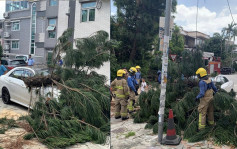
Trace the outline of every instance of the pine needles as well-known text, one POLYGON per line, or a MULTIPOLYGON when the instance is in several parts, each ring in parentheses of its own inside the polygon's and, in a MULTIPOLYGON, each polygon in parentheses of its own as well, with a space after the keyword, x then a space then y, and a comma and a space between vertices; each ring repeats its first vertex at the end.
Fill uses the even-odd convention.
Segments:
MULTIPOLYGON (((228 93, 222 90, 220 90, 214 97, 214 105, 215 109, 214 114, 216 126, 207 126, 205 129, 198 132, 198 113, 197 108, 198 104, 194 100, 199 91, 197 87, 192 88, 191 90, 184 94, 182 99, 180 100, 172 94, 177 95, 179 91, 175 92, 174 90, 180 85, 176 84, 168 84, 167 88, 170 92, 167 92, 166 108, 165 115, 165 119, 167 119, 168 113, 167 109, 172 108, 174 112, 174 119, 176 126, 175 125, 177 134, 179 134, 184 131, 183 137, 190 142, 194 142, 212 138, 215 143, 220 144, 232 145, 237 146, 237 110, 237 102, 234 97, 232 92, 228 93)), ((141 108, 135 116, 134 122, 147 122, 146 129, 153 129, 153 133, 157 133, 158 129, 157 116, 157 111, 159 107, 159 95, 159 91, 154 91, 152 90, 139 97, 139 100, 141 108), (156 105, 151 105, 152 101, 156 101, 156 105), (156 97, 156 100, 151 97, 156 97), (153 112, 151 112, 151 108, 153 112)), ((166 130, 167 124, 165 122, 164 129, 164 133, 166 130)))
POLYGON ((65 61, 66 68, 57 67, 54 65, 57 69, 53 72, 62 79, 60 81, 50 80, 61 89, 61 94, 58 100, 55 99, 47 100, 43 98, 36 102, 29 116, 23 118, 29 123, 32 128, 32 132, 24 136, 24 139, 30 139, 36 137, 41 142, 45 144, 50 148, 63 148, 78 143, 84 143, 90 141, 101 144, 105 143, 110 131, 110 98, 109 89, 105 84, 106 80, 105 76, 97 74, 96 72, 92 71, 88 74, 88 69, 98 68, 108 59, 110 42, 107 40, 108 34, 103 31, 99 31, 90 37, 76 40, 77 49, 72 49, 72 44, 68 40, 71 35, 71 30, 69 30, 64 32, 62 37, 59 38, 58 45, 54 48, 55 58, 53 64, 55 64, 61 52, 66 52, 65 61), (88 61, 88 57, 92 57, 92 59, 88 61), (97 56, 96 60, 92 56, 97 56))

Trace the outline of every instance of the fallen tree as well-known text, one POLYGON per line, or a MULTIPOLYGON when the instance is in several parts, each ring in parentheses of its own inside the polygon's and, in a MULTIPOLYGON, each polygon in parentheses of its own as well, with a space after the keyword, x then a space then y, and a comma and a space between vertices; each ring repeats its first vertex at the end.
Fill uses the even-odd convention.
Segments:
POLYGON ((41 87, 52 86, 54 84, 52 80, 60 81, 60 77, 59 77, 56 75, 50 75, 46 76, 37 76, 25 78, 22 78, 22 79, 26 85, 27 87, 32 88, 32 87, 35 88, 41 87))
MULTIPOLYGON (((237 106, 236 93, 232 91, 228 93, 220 88, 221 83, 215 83, 219 90, 214 97, 214 113, 215 125, 214 127, 208 126, 202 131, 198 132, 198 110, 197 112, 198 103, 195 102, 195 99, 199 92, 198 84, 198 80, 194 78, 195 72, 199 67, 203 67, 203 63, 200 52, 183 51, 182 55, 182 59, 178 63, 174 62, 169 62, 168 73, 170 77, 168 81, 167 87, 165 108, 165 120, 167 120, 169 114, 169 109, 173 109, 175 126, 177 134, 181 135, 181 131, 184 138, 191 142, 195 142, 211 138, 218 144, 223 144, 237 146, 237 106)), ((158 133, 158 120, 157 116, 159 108, 160 100, 159 101, 160 94, 160 90, 157 83, 153 88, 146 93, 140 95, 139 100, 140 109, 134 116, 134 123, 141 123, 145 122, 148 124, 144 127, 148 129, 153 129, 153 133, 158 133)), ((166 121, 164 125, 164 132, 166 132, 167 126, 167 121, 166 121)))
MULTIPOLYGON (((188 89, 181 99, 178 95, 181 91, 176 91, 177 87, 184 83, 178 82, 180 83, 169 84, 168 88, 166 103, 165 119, 168 119, 169 109, 173 109, 174 113, 174 120, 177 134, 181 135, 181 131, 185 132, 184 133, 183 137, 190 142, 194 142, 212 138, 215 143, 219 144, 223 144, 237 146, 237 101, 235 98, 235 93, 233 92, 228 93, 225 91, 220 89, 218 93, 214 97, 214 105, 215 109, 214 113, 215 121, 216 125, 214 127, 208 126, 205 129, 198 132, 198 113, 197 109, 198 105, 194 100, 199 91, 198 87, 188 88, 188 89)), ((153 129, 153 133, 157 133, 158 131, 157 115, 159 107, 159 98, 160 90, 151 90, 147 93, 143 94, 139 97, 140 112, 139 110, 135 116, 134 121, 136 123, 148 122, 145 128, 153 129)), ((164 127, 166 133, 167 125, 167 121, 164 127)))
POLYGON ((48 100, 41 97, 39 101, 35 103, 33 110, 31 110, 30 115, 22 118, 28 122, 32 128, 32 132, 25 135, 24 139, 36 138, 41 142, 45 144, 50 148, 63 148, 78 143, 84 143, 90 141, 101 144, 105 143, 110 133, 110 123, 109 119, 110 115, 110 102, 109 87, 105 85, 106 77, 98 74, 90 69, 98 68, 109 59, 109 46, 108 35, 105 31, 100 31, 87 38, 80 39, 76 40, 77 49, 73 49, 72 45, 69 41, 72 31, 73 30, 66 30, 63 34, 54 50, 55 55, 54 56, 53 61, 50 65, 51 68, 55 68, 55 72, 56 76, 47 76, 45 77, 37 76, 24 81, 28 87, 39 87, 53 84, 61 89, 61 95, 57 100, 55 99, 48 100), (65 68, 57 67, 56 62, 59 60, 61 51, 67 54, 64 59, 65 68), (87 58, 91 56, 91 60, 87 58))

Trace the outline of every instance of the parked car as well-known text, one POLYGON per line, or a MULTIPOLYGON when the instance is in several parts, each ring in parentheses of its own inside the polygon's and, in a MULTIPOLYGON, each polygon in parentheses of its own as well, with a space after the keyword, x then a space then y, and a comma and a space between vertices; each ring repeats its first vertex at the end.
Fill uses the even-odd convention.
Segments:
POLYGON ((27 65, 27 63, 22 59, 16 59, 2 58, 1 60, 1 64, 5 66, 8 70, 8 71, 16 67, 28 66, 27 65))
POLYGON ((232 69, 229 67, 223 67, 221 70, 221 74, 231 74, 232 73, 232 69))
POLYGON ((221 75, 220 75, 216 76, 216 77, 212 79, 214 83, 220 83, 221 85, 221 89, 223 89, 228 92, 231 92, 229 91, 233 90, 234 86, 234 82, 230 80, 228 80, 225 76, 221 75))
POLYGON ((29 55, 16 55, 16 57, 14 58, 18 59, 22 59, 27 63, 28 63, 29 55))
MULTIPOLYGON (((25 84, 23 80, 19 79, 21 77, 26 77, 24 78, 35 76, 36 74, 40 74, 41 75, 46 76, 49 74, 47 69, 39 68, 20 67, 16 67, 4 75, 3 74, 0 78, 0 94, 2 97, 2 99, 5 104, 9 104, 11 101, 17 103, 26 107, 29 107, 30 101, 31 93, 29 93, 28 89, 25 84)), ((52 91, 52 87, 47 87, 42 89, 41 90, 41 95, 44 95, 48 97, 50 91, 51 92, 52 91)), ((32 106, 38 99, 36 93, 36 92, 33 88, 32 95, 32 106)), ((60 94, 60 90, 54 87, 53 94, 56 99, 60 94)))

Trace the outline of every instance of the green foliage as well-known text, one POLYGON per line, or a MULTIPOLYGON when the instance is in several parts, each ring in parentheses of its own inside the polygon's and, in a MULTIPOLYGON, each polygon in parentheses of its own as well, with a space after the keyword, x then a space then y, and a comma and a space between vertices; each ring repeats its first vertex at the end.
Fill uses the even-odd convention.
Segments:
POLYGON ((181 54, 184 49, 184 41, 185 43, 183 35, 181 35, 179 27, 176 25, 175 24, 174 29, 172 34, 172 38, 170 44, 169 43, 169 48, 171 49, 170 53, 172 54, 176 54, 178 57, 182 55, 181 54))
MULTIPOLYGON (((109 89, 105 84, 106 80, 105 76, 100 75, 93 71, 88 72, 87 69, 98 68, 109 58, 110 43, 107 40, 108 34, 102 31, 100 31, 88 38, 79 39, 76 41, 77 45, 77 49, 72 49, 72 45, 69 41, 71 34, 71 30, 66 30, 59 39, 57 46, 56 45, 54 53, 67 52, 64 60, 66 68, 59 67, 54 71, 61 79, 61 94, 59 99, 52 99, 47 101, 43 98, 36 102, 33 109, 30 114, 24 118, 34 130, 34 134, 31 133, 24 136, 24 139, 30 139, 34 137, 37 137, 50 148, 63 148, 78 143, 84 143, 90 141, 101 144, 105 143, 106 139, 110 132, 110 106, 109 89)), ((54 54, 57 60, 58 54, 54 54)))
MULTIPOLYGON (((165 0, 156 0, 158 1, 148 0, 127 1, 125 0, 114 0, 115 5, 117 8, 117 14, 111 18, 111 38, 121 42, 121 46, 115 50, 115 54, 118 59, 118 63, 124 63, 122 62, 132 61, 136 63, 143 61, 149 57, 147 57, 148 51, 152 51, 152 46, 154 38, 156 37, 159 32, 159 17, 164 15, 165 4, 165 0)), ((173 0, 173 12, 177 4, 177 0, 173 0)))
MULTIPOLYGON (((180 134, 181 130, 184 131, 184 139, 186 139, 190 142, 194 142, 199 141, 206 139, 211 138, 218 144, 224 144, 237 146, 237 137, 233 137, 236 133, 237 111, 237 102, 233 93, 228 93, 224 90, 220 90, 214 97, 214 109, 215 109, 214 113, 215 121, 216 125, 212 127, 209 126, 202 130, 198 132, 198 116, 197 105, 194 100, 199 91, 197 87, 192 88, 189 92, 186 88, 186 92, 181 100, 173 99, 168 97, 169 94, 172 94, 175 88, 168 84, 167 89, 172 92, 167 92, 165 119, 167 119, 168 113, 169 108, 173 109, 174 113, 174 119, 176 131, 177 134, 180 134)), ((141 108, 137 115, 141 119, 148 123, 145 128, 148 129, 153 129, 153 133, 158 133, 157 113, 143 114, 145 112, 150 112, 147 109, 151 108, 151 106, 147 108, 146 105, 144 109, 144 103, 142 103, 141 108), (141 116, 149 117, 148 120, 141 116)), ((155 92, 146 93, 150 96, 154 96, 155 92)), ((164 133, 167 128, 167 124, 165 121, 164 126, 164 133)), ((142 95, 144 96, 139 98, 147 97, 148 95, 142 95)), ((156 106, 158 111, 159 106, 156 106)), ((134 120, 135 123, 138 122, 134 120)))
POLYGON ((12 119, 8 119, 5 117, 6 118, 1 118, 0 121, 0 126, 1 126, 0 130, 0 134, 4 134, 7 130, 11 128, 18 127, 16 124, 16 121, 12 119))
POLYGON ((197 69, 201 67, 204 67, 204 63, 202 59, 199 57, 202 57, 202 53, 199 51, 189 52, 191 51, 186 50, 182 52, 182 60, 180 66, 180 70, 184 76, 188 78, 188 77, 193 76, 194 76, 197 69))
POLYGON ((130 136, 135 136, 135 132, 128 132, 125 136, 125 138, 132 137, 130 136))
POLYGON ((64 59, 66 67, 70 67, 74 66, 76 69, 80 69, 89 68, 87 69, 99 68, 105 62, 109 60, 109 53, 111 46, 111 44, 109 40, 108 42, 108 37, 109 37, 108 33, 104 31, 98 31, 98 32, 91 36, 87 38, 83 38, 75 40, 77 49, 67 48, 62 51, 67 53, 64 59))
POLYGON ((215 53, 213 54, 217 57, 222 57, 220 58, 225 59, 226 57, 225 44, 225 40, 223 36, 224 35, 222 35, 218 33, 214 33, 213 36, 214 37, 212 37, 206 41, 204 45, 202 46, 202 50, 206 52, 210 52, 215 53))

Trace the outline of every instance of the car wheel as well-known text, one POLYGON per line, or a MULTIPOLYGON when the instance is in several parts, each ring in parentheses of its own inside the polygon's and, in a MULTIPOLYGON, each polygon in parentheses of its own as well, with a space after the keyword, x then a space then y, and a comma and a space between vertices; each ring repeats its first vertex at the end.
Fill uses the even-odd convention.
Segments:
POLYGON ((8 104, 12 101, 10 101, 10 96, 9 92, 7 88, 3 88, 2 91, 2 99, 4 103, 4 104, 8 104))

